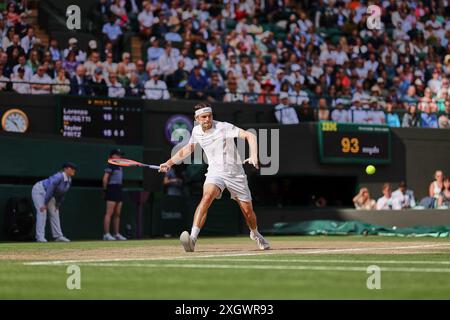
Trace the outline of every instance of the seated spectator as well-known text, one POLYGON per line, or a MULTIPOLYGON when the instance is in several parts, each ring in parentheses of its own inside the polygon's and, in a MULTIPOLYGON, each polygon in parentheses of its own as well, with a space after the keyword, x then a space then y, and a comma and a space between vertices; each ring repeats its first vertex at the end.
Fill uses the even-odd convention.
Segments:
POLYGON ((353 124, 354 123, 368 123, 368 115, 367 110, 363 109, 361 102, 358 97, 359 96, 357 96, 352 99, 353 106, 350 109, 353 124))
POLYGON ((13 91, 14 91, 20 94, 30 94, 31 92, 31 88, 29 83, 29 79, 25 79, 25 68, 23 67, 19 67, 17 71, 17 75, 12 74, 11 77, 11 81, 13 82, 12 87, 13 91))
POLYGON ((138 16, 139 28, 141 35, 144 39, 148 39, 148 38, 151 34, 151 28, 154 22, 154 17, 152 9, 152 4, 148 1, 144 1, 143 4, 143 9, 139 14, 138 16))
POLYGON ((131 74, 130 82, 127 88, 126 92, 126 96, 131 97, 142 97, 142 96, 144 92, 143 85, 140 83, 139 78, 136 72, 135 72, 131 74))
POLYGON ((416 89, 414 85, 410 85, 407 90, 407 94, 403 97, 402 101, 407 103, 408 104, 414 103, 414 104, 418 103, 419 98, 416 94, 416 89))
POLYGON ((436 170, 434 176, 434 181, 430 183, 429 188, 429 196, 437 201, 438 198, 444 187, 443 182, 444 176, 443 171, 439 170, 436 170))
POLYGON ((392 191, 391 186, 389 183, 385 183, 382 188, 383 197, 382 197, 377 200, 376 207, 377 210, 400 210, 401 206, 400 202, 396 199, 392 197, 392 191))
POLYGON ((370 109, 368 112, 368 123, 371 123, 380 125, 385 124, 385 120, 386 121, 384 112, 381 109, 378 100, 372 97, 370 101, 370 109))
POLYGON ((199 66, 195 66, 188 79, 188 87, 190 88, 190 92, 189 97, 192 99, 203 99, 204 97, 204 91, 208 85, 207 79, 206 76, 202 75, 201 72, 201 67, 199 66))
POLYGON ((248 84, 248 93, 247 91, 244 95, 244 102, 247 103, 257 103, 260 95, 259 94, 256 90, 255 86, 256 82, 255 80, 249 80, 247 86, 248 84))
POLYGON ((116 73, 112 72, 109 75, 107 83, 108 89, 108 97, 119 98, 124 97, 125 95, 125 90, 122 85, 117 79, 117 77, 116 73))
POLYGON ((227 81, 227 87, 225 90, 225 95, 223 101, 226 102, 242 102, 244 101, 244 97, 242 92, 238 90, 236 78, 232 77, 227 81))
POLYGON ((169 92, 168 92, 166 83, 162 80, 159 80, 159 75, 158 71, 155 69, 150 72, 151 79, 146 82, 144 87, 145 91, 145 97, 148 99, 155 100, 159 100, 161 99, 166 100, 170 99, 170 97, 169 92))
POLYGON ((10 79, 9 78, 4 76, 3 73, 3 67, 0 66, 0 91, 6 91, 8 85, 10 81, 10 79))
POLYGON ((386 124, 391 127, 400 127, 400 123, 399 116, 395 113, 393 113, 393 108, 392 103, 388 102, 387 104, 386 102, 386 124))
POLYGON ((408 112, 404 114, 402 122, 402 127, 419 127, 420 125, 420 119, 417 113, 417 109, 415 105, 414 104, 410 104, 408 108, 408 112))
POLYGON ((342 99, 337 99, 336 102, 336 109, 334 109, 331 113, 331 120, 340 123, 347 123, 351 122, 350 116, 348 111, 344 109, 344 107, 342 99))
POLYGON ((177 96, 184 97, 184 90, 180 90, 180 89, 185 87, 188 83, 189 73, 185 68, 184 60, 182 59, 178 61, 177 65, 178 67, 176 71, 170 76, 168 80, 169 84, 170 87, 179 90, 179 95, 177 92, 177 96))
POLYGON ((275 117, 280 124, 298 124, 299 122, 298 116, 296 110, 292 107, 289 104, 289 97, 288 93, 284 92, 280 93, 280 104, 276 105, 275 108, 275 117))
POLYGON ((24 55, 26 54, 24 48, 21 46, 20 41, 20 37, 18 34, 14 34, 12 40, 12 44, 11 44, 6 48, 4 48, 9 60, 12 56, 12 52, 16 49, 19 51, 18 55, 24 55))
POLYGON ((362 188, 361 188, 358 194, 353 198, 353 202, 356 209, 357 210, 372 210, 376 209, 376 202, 375 200, 370 198, 370 194, 368 189, 364 187, 362 188))
POLYGON ((104 97, 108 96, 108 89, 107 84, 104 78, 103 77, 103 70, 101 67, 97 67, 94 72, 94 76, 90 79, 90 83, 91 93, 93 96, 104 97))
POLYGON ((75 74, 71 79, 70 82, 71 91, 70 89, 70 95, 76 95, 80 96, 91 95, 91 90, 89 84, 89 79, 86 75, 85 69, 83 65, 79 64, 76 69, 75 74))
POLYGON ((100 58, 100 54, 96 51, 93 51, 89 57, 89 58, 84 64, 84 66, 86 70, 86 75, 90 77, 94 76, 94 71, 100 66, 101 66, 100 58))
POLYGON ((34 94, 50 94, 51 92, 51 87, 52 79, 45 73, 45 69, 43 66, 39 66, 36 74, 32 76, 31 81, 31 93, 34 94))
POLYGON ((273 82, 270 78, 271 77, 267 77, 267 78, 263 80, 261 84, 262 90, 261 89, 259 100, 258 98, 258 103, 265 104, 277 104, 278 102, 277 96, 278 96, 274 91, 275 86, 273 82))
POLYGON ((117 80, 121 83, 123 88, 127 89, 127 88, 129 84, 130 80, 127 75, 126 68, 124 63, 120 62, 118 65, 117 70, 116 77, 117 75, 117 80))
POLYGON ((442 129, 449 129, 450 127, 450 121, 447 114, 443 114, 439 116, 438 121, 438 127, 442 129))
POLYGON ((125 73, 128 78, 130 78, 131 74, 136 71, 136 65, 131 60, 131 54, 128 52, 124 52, 122 55, 122 59, 121 63, 124 65, 125 69, 125 73))
POLYGON ((424 128, 438 128, 437 114, 431 113, 429 105, 424 108, 424 110, 420 115, 420 126, 424 128))
POLYGON ((176 169, 177 168, 171 168, 165 175, 163 182, 165 190, 167 195, 171 195, 180 196, 183 194, 183 181, 179 175, 176 169))
POLYGON ((159 70, 165 81, 167 81, 168 77, 174 73, 177 70, 179 57, 172 48, 172 46, 171 42, 167 42, 165 46, 164 53, 160 56, 158 60, 158 64, 159 70))
POLYGON ((209 102, 219 102, 223 101, 225 93, 225 91, 223 87, 219 84, 219 78, 218 73, 213 73, 211 76, 211 83, 206 89, 206 97, 209 102))
POLYGON ((426 107, 430 107, 430 109, 436 111, 436 106, 432 97, 432 93, 430 88, 426 88, 424 92, 424 96, 419 99, 418 108, 420 111, 424 111, 426 107))
POLYGON ((72 37, 68 40, 69 46, 68 48, 64 49, 63 54, 64 59, 66 59, 70 51, 76 52, 75 53, 76 57, 76 61, 80 63, 84 63, 86 60, 86 52, 85 52, 79 48, 78 47, 78 41, 77 39, 72 37))
POLYGON ((33 49, 29 54, 29 58, 26 64, 32 71, 34 75, 36 73, 39 66, 41 65, 40 60, 39 54, 37 50, 33 49))
POLYGON ((117 63, 113 62, 113 53, 107 53, 106 58, 106 59, 102 64, 103 73, 104 77, 107 77, 110 72, 112 72, 116 73, 117 71, 117 63))
POLYGON ((152 63, 156 65, 159 59, 164 53, 164 49, 159 46, 159 41, 156 37, 152 36, 150 40, 151 45, 147 50, 147 59, 148 63, 152 63))
POLYGON ((305 100, 306 101, 309 102, 309 97, 306 91, 302 90, 302 85, 300 81, 296 81, 294 84, 293 88, 290 92, 289 90, 290 102, 291 104, 301 106, 305 100))
POLYGON ((142 86, 146 83, 145 82, 149 80, 149 75, 147 71, 145 70, 145 66, 144 61, 140 60, 139 59, 136 63, 136 72, 138 76, 139 80, 139 82, 142 86))
POLYGON ((330 113, 327 106, 327 102, 325 98, 320 98, 318 102, 318 106, 316 110, 315 114, 317 121, 325 121, 329 120, 330 114, 330 113))
POLYGON ((437 202, 437 206, 440 207, 444 206, 448 208, 450 208, 450 177, 445 177, 443 180, 443 187, 444 187, 440 194, 437 202))
POLYGON ((58 41, 55 39, 51 39, 50 41, 50 45, 48 49, 50 51, 52 58, 53 61, 62 60, 62 53, 58 46, 58 41))
POLYGON ((57 76, 53 81, 52 93, 55 94, 67 94, 69 93, 71 88, 70 85, 70 81, 66 77, 65 71, 62 69, 60 69, 57 76))
POLYGON ((36 40, 36 37, 34 32, 34 28, 30 26, 31 27, 28 27, 26 36, 25 36, 22 38, 20 43, 25 52, 25 54, 28 54, 29 50, 31 50, 36 40))
POLYGON ((115 14, 110 14, 109 21, 103 25, 102 32, 105 38, 108 42, 112 44, 113 49, 112 49, 116 59, 119 57, 120 42, 122 38, 122 32, 121 28, 114 15, 115 14))
POLYGON ((412 190, 408 189, 406 184, 404 181, 400 182, 397 190, 396 190, 392 193, 392 197, 400 204, 401 208, 401 209, 405 209, 414 208, 416 205, 414 194, 412 190))
POLYGON ((76 60, 76 55, 75 51, 70 51, 67 57, 65 61, 64 59, 63 65, 62 65, 65 71, 66 70, 68 72, 70 77, 73 77, 75 74, 77 68, 79 64, 81 63, 76 60))

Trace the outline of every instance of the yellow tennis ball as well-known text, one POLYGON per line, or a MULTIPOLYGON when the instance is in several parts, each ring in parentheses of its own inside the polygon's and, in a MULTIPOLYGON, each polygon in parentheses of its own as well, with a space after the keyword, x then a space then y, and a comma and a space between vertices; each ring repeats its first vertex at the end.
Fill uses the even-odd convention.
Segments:
POLYGON ((375 166, 371 165, 368 165, 366 168, 366 173, 369 175, 373 175, 376 171, 376 170, 375 166))

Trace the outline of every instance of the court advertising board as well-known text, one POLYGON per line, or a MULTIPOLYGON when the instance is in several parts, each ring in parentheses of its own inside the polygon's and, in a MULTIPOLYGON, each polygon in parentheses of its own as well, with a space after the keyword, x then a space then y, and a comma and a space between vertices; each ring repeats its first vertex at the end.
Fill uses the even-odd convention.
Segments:
POLYGON ((338 123, 330 121, 322 121, 317 124, 318 132, 319 159, 321 163, 338 163, 379 164, 387 164, 391 162, 391 136, 390 127, 383 125, 338 123))

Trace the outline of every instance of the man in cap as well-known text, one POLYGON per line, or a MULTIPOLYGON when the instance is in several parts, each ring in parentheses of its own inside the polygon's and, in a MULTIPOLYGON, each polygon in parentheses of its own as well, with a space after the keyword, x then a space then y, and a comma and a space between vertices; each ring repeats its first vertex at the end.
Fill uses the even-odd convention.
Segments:
POLYGON ((154 69, 150 71, 150 79, 146 82, 144 88, 145 92, 145 96, 147 99, 156 100, 161 100, 159 99, 167 100, 171 98, 167 89, 167 85, 163 80, 159 80, 159 73, 157 69, 154 69))
POLYGON ((256 216, 253 210, 252 199, 247 180, 242 164, 234 142, 234 138, 246 139, 250 147, 250 157, 243 162, 252 164, 255 168, 259 168, 257 139, 255 135, 226 122, 222 122, 213 120, 212 108, 209 104, 199 103, 194 108, 195 119, 199 124, 194 127, 188 144, 180 150, 166 162, 160 165, 160 172, 168 172, 172 166, 179 163, 193 152, 197 144, 201 146, 208 158, 208 171, 204 185, 202 198, 195 212, 191 233, 185 231, 180 235, 180 240, 186 252, 193 252, 201 229, 205 223, 208 210, 214 200, 220 198, 225 187, 229 190, 232 198, 238 203, 250 230, 250 238, 255 241, 259 250, 266 250, 270 248, 269 244, 258 231, 257 226, 256 216))
POLYGON ((344 103, 343 99, 339 98, 336 101, 336 109, 334 109, 331 113, 331 119, 336 122, 343 123, 347 123, 351 122, 351 118, 349 113, 348 110, 344 109, 344 103))
MULTIPOLYGON (((102 181, 104 197, 106 201, 106 213, 104 219, 104 231, 103 240, 109 241, 114 240, 128 240, 119 233, 120 225, 120 218, 123 200, 122 188, 123 182, 123 168, 109 163, 108 164, 104 171, 104 175, 102 181), (113 221, 113 236, 110 232, 111 218, 113 221)), ((119 159, 123 157, 124 153, 119 149, 112 149, 109 155, 109 159, 119 159)))
POLYGON ((296 110, 292 107, 289 104, 289 96, 287 92, 281 92, 280 95, 280 104, 278 104, 275 108, 275 116, 278 122, 278 123, 285 124, 298 124, 299 122, 298 116, 296 110))
POLYGON ((61 230, 59 214, 59 210, 66 194, 70 188, 73 176, 75 176, 77 169, 77 165, 72 162, 65 162, 62 166, 62 170, 58 172, 46 179, 38 182, 32 187, 32 198, 36 211, 36 242, 48 242, 45 238, 45 230, 47 215, 48 211, 50 214, 50 218, 52 234, 55 240, 59 242, 67 242, 71 241, 64 236, 61 230))

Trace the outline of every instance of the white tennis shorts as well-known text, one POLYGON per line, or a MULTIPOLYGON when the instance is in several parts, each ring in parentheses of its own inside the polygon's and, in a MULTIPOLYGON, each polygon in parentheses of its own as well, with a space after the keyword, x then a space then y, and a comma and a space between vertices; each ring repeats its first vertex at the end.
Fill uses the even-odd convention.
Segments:
POLYGON ((227 188, 231 195, 231 199, 235 200, 237 199, 241 201, 248 202, 252 201, 251 193, 248 184, 247 177, 245 174, 237 175, 215 174, 211 175, 207 175, 205 180, 204 185, 209 184, 213 184, 220 188, 221 192, 216 199, 220 199, 225 188, 227 188))

